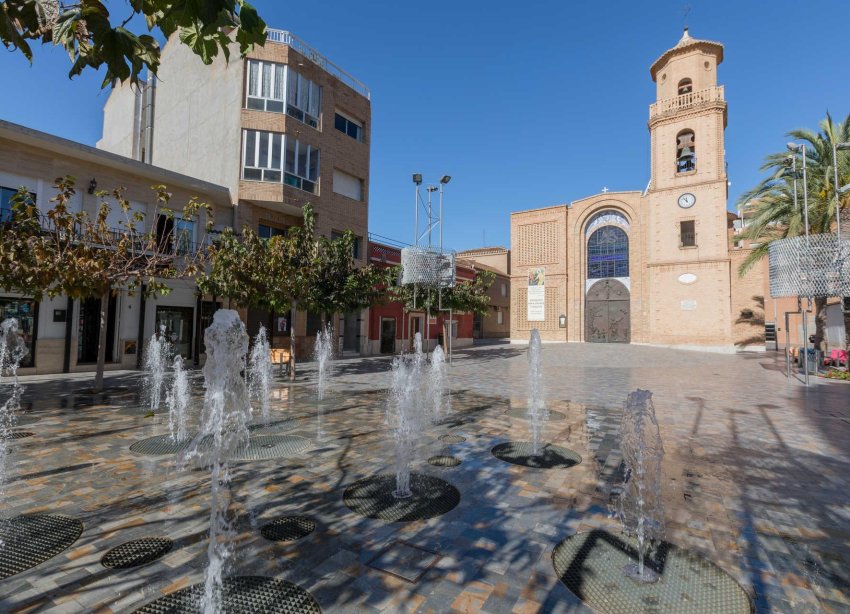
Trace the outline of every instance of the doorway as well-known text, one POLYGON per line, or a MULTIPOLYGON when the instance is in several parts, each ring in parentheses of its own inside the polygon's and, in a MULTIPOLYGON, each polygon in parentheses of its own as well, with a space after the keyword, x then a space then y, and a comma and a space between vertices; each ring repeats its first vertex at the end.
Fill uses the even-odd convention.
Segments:
MULTIPOLYGON (((90 363, 96 363, 98 358, 98 350, 101 298, 88 298, 81 301, 78 321, 77 364, 90 363)), ((110 294, 107 309, 106 345, 105 358, 106 363, 114 362, 115 333, 116 325, 117 298, 114 294, 110 294)))
POLYGON ((624 284, 615 279, 602 279, 592 286, 586 297, 585 330, 585 340, 589 342, 606 343, 630 343, 630 293, 624 284))
POLYGON ((359 313, 357 311, 344 314, 343 329, 343 352, 359 352, 359 334, 360 320, 359 313))
POLYGON ((395 351, 396 327, 396 318, 381 318, 380 354, 393 354, 395 351))
POLYGON ((425 346, 425 341, 424 337, 425 333, 424 329, 425 327, 425 315, 411 315, 409 322, 409 345, 412 350, 414 346, 414 340, 416 333, 420 333, 423 338, 423 350, 425 346))
POLYGON ((179 353, 184 359, 190 359, 192 355, 192 350, 194 307, 157 306, 156 315, 155 330, 159 330, 161 325, 165 326, 166 339, 172 344, 174 353, 179 353))

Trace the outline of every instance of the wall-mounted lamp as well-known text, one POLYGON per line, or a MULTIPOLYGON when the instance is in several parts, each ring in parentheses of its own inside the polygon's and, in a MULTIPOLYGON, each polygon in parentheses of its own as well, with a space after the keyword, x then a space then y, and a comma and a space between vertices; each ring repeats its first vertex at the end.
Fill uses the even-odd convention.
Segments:
POLYGON ((566 328, 566 322, 567 318, 566 315, 562 314, 559 317, 559 327, 562 328, 566 328))
POLYGON ((92 178, 89 183, 88 190, 88 194, 94 194, 94 193, 97 188, 97 182, 95 178, 92 178))
POLYGON ((418 173, 416 173, 412 175, 413 181, 417 186, 421 184, 422 182, 422 174, 418 173))

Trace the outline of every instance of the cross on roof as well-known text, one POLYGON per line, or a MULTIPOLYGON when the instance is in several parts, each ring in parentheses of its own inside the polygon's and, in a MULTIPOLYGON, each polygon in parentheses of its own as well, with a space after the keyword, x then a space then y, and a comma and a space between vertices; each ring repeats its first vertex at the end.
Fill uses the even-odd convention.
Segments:
POLYGON ((602 193, 606 193, 610 190, 606 187, 608 186, 606 186, 602 188, 602 193))

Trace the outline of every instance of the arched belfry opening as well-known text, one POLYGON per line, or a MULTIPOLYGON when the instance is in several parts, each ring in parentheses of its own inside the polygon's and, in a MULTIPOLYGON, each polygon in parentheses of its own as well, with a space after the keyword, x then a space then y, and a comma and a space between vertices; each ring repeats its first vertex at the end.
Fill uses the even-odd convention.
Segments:
POLYGON ((589 221, 585 229, 586 249, 585 308, 585 340, 591 342, 616 343, 630 343, 630 324, 629 221, 622 213, 612 210, 605 210, 594 215, 589 221))

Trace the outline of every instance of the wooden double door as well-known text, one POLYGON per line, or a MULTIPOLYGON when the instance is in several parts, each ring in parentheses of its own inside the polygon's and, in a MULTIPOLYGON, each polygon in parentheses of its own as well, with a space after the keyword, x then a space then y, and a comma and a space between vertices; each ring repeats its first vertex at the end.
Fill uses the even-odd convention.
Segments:
POLYGON ((630 294, 628 288, 621 282, 615 279, 602 279, 592 286, 586 297, 585 326, 585 340, 589 342, 606 343, 630 343, 630 294))

